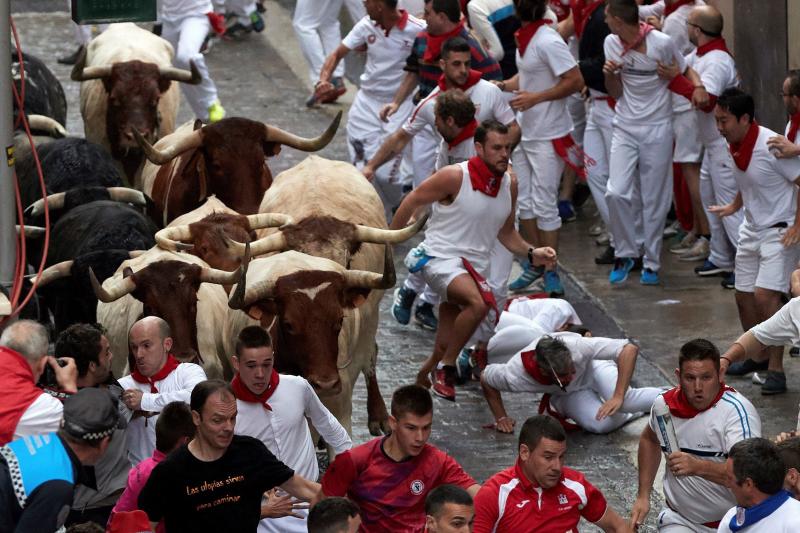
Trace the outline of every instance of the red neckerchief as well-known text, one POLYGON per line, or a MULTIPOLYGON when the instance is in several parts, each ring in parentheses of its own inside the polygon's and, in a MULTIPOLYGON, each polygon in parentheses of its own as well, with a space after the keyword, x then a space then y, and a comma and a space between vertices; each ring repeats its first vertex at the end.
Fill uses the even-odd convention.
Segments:
POLYGON ((157 373, 150 377, 146 377, 139 372, 138 368, 134 368, 131 374, 132 377, 136 382, 144 384, 150 384, 150 393, 157 393, 159 392, 154 383, 164 379, 176 369, 180 363, 175 357, 169 354, 166 362, 164 365, 157 373))
POLYGON ((279 373, 273 368, 269 383, 267 388, 263 393, 256 395, 247 388, 241 380, 238 373, 234 377, 231 384, 235 397, 240 400, 247 402, 260 404, 267 410, 272 411, 271 407, 268 403, 269 398, 273 395, 279 383, 279 373))
POLYGON ((14 434, 19 421, 26 410, 43 392, 35 383, 33 373, 30 366, 23 356, 15 351, 5 347, 0 347, 0 380, 4 393, 0 397, 0 445, 4 445, 13 440, 14 434))
POLYGON ((790 142, 795 143, 796 141, 798 131, 800 128, 800 111, 790 116, 790 125, 789 130, 787 134, 787 138, 790 142))
POLYGON ((636 38, 633 42, 629 44, 620 38, 622 42, 623 46, 623 51, 620 56, 623 56, 628 52, 633 49, 637 48, 646 38, 647 34, 654 29, 653 26, 643 22, 639 22, 639 27, 638 34, 636 38))
POLYGON ((225 18, 223 14, 212 12, 205 13, 206 14, 212 29, 215 33, 219 35, 223 35, 226 31, 225 18))
MULTIPOLYGON (((481 72, 477 70, 471 69, 469 73, 468 77, 466 81, 463 85, 456 85, 451 88, 457 88, 466 91, 475 85, 481 80, 482 76, 481 72)), ((442 74, 438 81, 438 86, 442 92, 448 90, 444 74, 442 74)))
POLYGON ((523 365, 527 373, 537 382, 544 385, 556 385, 556 383, 552 376, 545 375, 540 368, 536 360, 535 350, 529 350, 531 351, 522 352, 521 357, 523 365))
POLYGON ((473 189, 492 197, 497 197, 502 181, 503 176, 497 177, 489 170, 484 161, 477 156, 474 156, 468 160, 468 169, 473 189))
POLYGON ((697 47, 696 52, 697 57, 701 57, 707 53, 713 50, 720 50, 732 56, 726 45, 725 38, 719 37, 714 39, 703 45, 697 47))
POLYGON ((439 59, 441 50, 443 43, 449 39, 460 35, 460 34, 464 28, 463 21, 460 21, 454 29, 444 34, 438 35, 431 35, 426 30, 426 48, 423 55, 423 62, 432 63, 439 59))
POLYGON ((753 120, 746 134, 740 143, 730 143, 729 148, 736 165, 741 171, 745 171, 748 167, 750 162, 755 144, 759 134, 759 127, 757 121, 753 120))
POLYGON ((664 19, 681 7, 685 5, 692 5, 696 2, 693 0, 676 0, 671 4, 667 4, 665 1, 665 6, 663 15, 664 19))
POLYGON ((539 19, 539 20, 531 22, 517 30, 514 35, 517 42, 519 52, 521 57, 523 56, 530 41, 538 30, 539 28, 553 22, 549 19, 539 19))
POLYGON ((586 0, 571 0, 571 6, 573 13, 573 18, 576 37, 580 39, 588 21, 591 17, 596 9, 605 3, 605 0, 592 0, 587 5, 586 0))
POLYGON ((569 15, 569 6, 561 2, 561 0, 549 0, 549 6, 556 16, 557 22, 561 22, 566 19, 569 15))
POLYGON ((448 142, 448 148, 452 149, 464 141, 473 137, 476 130, 478 126, 477 120, 474 119, 464 127, 461 131, 453 140, 448 142))
POLYGON ((407 23, 409 17, 409 13, 405 10, 398 10, 402 14, 394 26, 389 28, 384 28, 378 21, 377 25, 384 31, 386 37, 388 37, 391 30, 395 27, 402 31, 405 27, 407 23))
POLYGON ((735 389, 723 384, 718 393, 709 406, 702 410, 698 410, 689 403, 682 391, 680 387, 676 387, 663 394, 665 402, 669 409, 671 415, 685 419, 692 418, 716 405, 726 391, 736 392, 735 389))

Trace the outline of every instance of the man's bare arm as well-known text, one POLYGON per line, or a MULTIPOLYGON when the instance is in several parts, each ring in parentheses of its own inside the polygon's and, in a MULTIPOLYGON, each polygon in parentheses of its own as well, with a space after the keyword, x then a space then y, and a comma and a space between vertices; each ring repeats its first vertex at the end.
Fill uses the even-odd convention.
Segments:
POLYGON ((462 173, 459 167, 453 165, 444 167, 425 180, 421 184, 405 197, 392 219, 390 229, 400 229, 406 226, 412 215, 420 208, 425 207, 437 201, 443 201, 457 195, 461 185, 462 173))
POLYGON ((351 50, 343 44, 340 44, 325 60, 325 61, 320 71, 319 83, 329 83, 331 79, 333 71, 335 70, 339 63, 351 50))
POLYGON ((631 514, 631 527, 635 528, 643 523, 650 509, 650 496, 661 459, 661 448, 657 437, 648 424, 644 429, 640 438, 638 450, 638 493, 631 514))
POLYGON ((410 141, 413 138, 401 127, 386 139, 381 145, 375 154, 362 169, 362 173, 371 181, 375 171, 388 161, 400 154, 410 141))

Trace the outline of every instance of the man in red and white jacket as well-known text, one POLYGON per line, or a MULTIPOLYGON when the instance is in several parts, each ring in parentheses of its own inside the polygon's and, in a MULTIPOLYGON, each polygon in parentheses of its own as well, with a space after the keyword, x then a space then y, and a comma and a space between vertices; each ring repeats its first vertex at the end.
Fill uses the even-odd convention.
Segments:
POLYGON ((160 317, 150 316, 137 321, 131 328, 129 334, 129 345, 135 364, 131 374, 117 380, 123 388, 122 400, 126 407, 133 412, 133 417, 128 424, 127 435, 128 456, 133 466, 152 455, 156 447, 155 427, 158 415, 162 408, 173 401, 182 401, 188 404, 192 390, 197 383, 206 380, 205 372, 199 365, 191 363, 181 363, 169 353, 172 346, 172 340, 169 325, 160 317))
POLYGON ((602 493, 587 480, 582 473, 564 466, 564 457, 567 447, 565 429, 553 418, 543 414, 528 418, 522 427, 519 438, 519 456, 515 465, 490 477, 475 496, 475 517, 473 527, 473 533, 528 533, 550 531, 568 532, 577 531, 577 525, 582 517, 608 532, 627 531, 625 522, 608 504, 602 493))

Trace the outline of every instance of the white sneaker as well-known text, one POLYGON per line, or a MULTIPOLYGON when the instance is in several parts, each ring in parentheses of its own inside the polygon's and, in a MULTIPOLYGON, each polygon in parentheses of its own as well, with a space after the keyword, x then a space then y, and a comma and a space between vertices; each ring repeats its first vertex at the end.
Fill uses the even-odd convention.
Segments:
POLYGON ((670 247, 669 252, 676 254, 683 254, 689 251, 698 239, 697 235, 691 232, 690 232, 676 245, 670 247))
POLYGON ((710 253, 710 244, 708 239, 704 237, 700 237, 688 251, 680 255, 678 259, 682 261, 690 262, 703 261, 709 257, 710 253))
POLYGON ((605 227, 602 221, 599 222, 591 226, 588 231, 589 235, 592 236, 596 237, 600 235, 605 232, 605 227))
POLYGON ((599 246, 608 246, 610 242, 610 237, 609 233, 606 232, 602 232, 595 240, 596 244, 599 246))
POLYGON ((680 222, 676 220, 666 227, 663 232, 663 237, 671 237, 677 234, 681 227, 680 222))

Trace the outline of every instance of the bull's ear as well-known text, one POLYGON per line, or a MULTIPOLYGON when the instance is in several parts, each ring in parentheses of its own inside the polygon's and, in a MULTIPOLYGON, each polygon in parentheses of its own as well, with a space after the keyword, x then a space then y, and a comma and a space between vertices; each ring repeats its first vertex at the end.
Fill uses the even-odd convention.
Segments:
POLYGON ((160 93, 165 93, 169 88, 171 84, 172 83, 170 79, 165 77, 166 76, 161 76, 159 79, 159 85, 158 83, 160 93))
POLYGON ((266 157, 270 157, 278 155, 280 152, 282 147, 280 143, 270 142, 262 142, 262 148, 266 157))
POLYGON ((125 267, 123 270, 123 278, 126 278, 133 275, 133 272, 131 268, 129 267, 125 267))
POLYGON ((355 308, 360 306, 366 302, 370 292, 370 289, 360 288, 350 288, 345 290, 344 297, 343 306, 347 308, 355 308))
POLYGON ((193 130, 197 130, 202 128, 203 127, 203 123, 200 119, 196 119, 193 125, 193 130))
POLYGON ((264 322, 266 321, 267 324, 271 323, 273 317, 278 314, 278 307, 277 302, 273 299, 269 298, 258 301, 249 307, 246 312, 252 318, 264 322))

